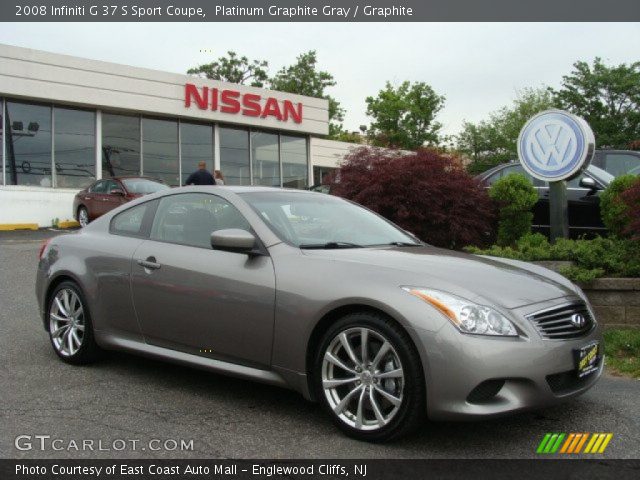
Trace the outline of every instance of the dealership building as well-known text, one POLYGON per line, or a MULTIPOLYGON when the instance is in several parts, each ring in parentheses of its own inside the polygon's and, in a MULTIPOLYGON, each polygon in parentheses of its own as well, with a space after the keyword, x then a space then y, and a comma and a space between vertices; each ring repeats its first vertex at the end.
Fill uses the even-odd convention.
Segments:
POLYGON ((158 178, 172 186, 181 186, 200 161, 205 161, 209 169, 221 170, 228 185, 261 185, 302 189, 319 182, 323 173, 335 167, 353 145, 322 139, 328 132, 328 104, 326 100, 165 72, 56 54, 0 44, 0 129, 2 174, 0 178, 0 225, 35 224, 44 228, 56 220, 71 219, 73 198, 77 192, 95 180, 117 176, 142 175, 158 178))

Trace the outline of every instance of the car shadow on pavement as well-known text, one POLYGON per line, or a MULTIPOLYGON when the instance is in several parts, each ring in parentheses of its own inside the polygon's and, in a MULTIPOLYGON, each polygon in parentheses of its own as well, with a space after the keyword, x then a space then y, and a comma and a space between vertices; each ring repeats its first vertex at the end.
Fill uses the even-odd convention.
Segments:
MULTIPOLYGON (((364 451, 373 453, 377 450, 387 454, 398 453, 398 457, 422 458, 441 455, 462 457, 505 458, 533 456, 542 431, 570 431, 575 422, 588 417, 587 400, 578 398, 568 403, 540 410, 517 413, 506 417, 470 422, 440 422, 426 421, 424 426, 408 437, 383 445, 373 445, 346 438, 334 427, 329 416, 325 414, 317 403, 308 402, 297 392, 272 386, 118 352, 111 352, 104 361, 92 367, 107 370, 121 379, 127 376, 126 383, 135 379, 135 385, 145 385, 158 394, 158 403, 168 410, 167 414, 184 415, 180 405, 193 405, 192 398, 207 399, 197 404, 202 408, 226 412, 226 421, 233 422, 240 418, 250 422, 266 421, 275 430, 267 433, 277 435, 283 424, 300 432, 312 432, 316 438, 328 437, 333 442, 358 444, 367 447, 364 451), (162 399, 167 388, 175 393, 169 406, 162 399), (174 397, 177 390, 183 401, 174 397)), ((353 455, 358 456, 356 449, 353 455)))

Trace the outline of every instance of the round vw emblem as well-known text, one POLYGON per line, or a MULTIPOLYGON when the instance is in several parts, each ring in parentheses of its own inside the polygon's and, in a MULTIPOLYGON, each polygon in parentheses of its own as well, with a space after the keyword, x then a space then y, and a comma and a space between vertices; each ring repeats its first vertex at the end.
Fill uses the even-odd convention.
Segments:
POLYGON ((571 323, 577 328, 582 328, 586 325, 586 320, 584 316, 580 314, 573 314, 571 317, 571 323))
POLYGON ((557 181, 571 178, 579 173, 588 166, 595 148, 595 142, 592 130, 584 120, 570 113, 558 110, 549 110, 536 115, 527 122, 520 133, 517 145, 519 159, 525 170, 536 178, 545 181, 557 181))

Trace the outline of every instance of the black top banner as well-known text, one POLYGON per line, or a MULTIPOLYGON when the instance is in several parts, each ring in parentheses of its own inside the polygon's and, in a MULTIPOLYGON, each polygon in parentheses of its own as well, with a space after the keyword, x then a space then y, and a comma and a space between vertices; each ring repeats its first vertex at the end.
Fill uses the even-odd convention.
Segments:
POLYGON ((548 22, 552 21, 573 22, 595 21, 602 22, 632 22, 640 20, 640 0, 529 0, 278 0, 71 0, 4 0, 0 5, 0 21, 5 22, 256 22, 433 22, 462 21, 466 22, 507 21, 548 22))

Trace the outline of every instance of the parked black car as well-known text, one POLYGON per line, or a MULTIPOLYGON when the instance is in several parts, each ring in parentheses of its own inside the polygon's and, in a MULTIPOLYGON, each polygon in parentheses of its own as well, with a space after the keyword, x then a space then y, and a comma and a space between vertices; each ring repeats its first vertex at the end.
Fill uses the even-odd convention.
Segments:
MULTIPOLYGON (((606 233, 606 229, 602 221, 600 213, 600 192, 606 188, 615 177, 611 174, 594 165, 590 165, 583 173, 567 182, 569 226, 570 238, 577 238, 584 235, 589 237, 606 233)), ((523 175, 529 179, 538 192, 539 199, 534 208, 533 230, 544 234, 548 236, 550 232, 549 193, 548 183, 534 178, 526 172, 518 162, 502 164, 474 177, 488 188, 497 180, 511 174, 517 173, 523 175)))
POLYGON ((620 150, 610 150, 605 149, 596 151, 591 164, 606 171, 615 177, 630 173, 637 174, 640 172, 640 151, 620 150))

